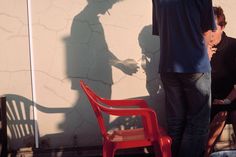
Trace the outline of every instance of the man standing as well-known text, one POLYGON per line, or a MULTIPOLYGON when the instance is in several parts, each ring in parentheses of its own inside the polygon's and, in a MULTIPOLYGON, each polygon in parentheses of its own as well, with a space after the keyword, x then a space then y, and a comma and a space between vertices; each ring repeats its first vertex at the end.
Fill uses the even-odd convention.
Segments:
POLYGON ((160 61, 159 70, 166 96, 166 102, 167 120, 168 132, 173 141, 172 146, 172 157, 199 157, 203 156, 208 134, 208 128, 210 116, 211 92, 211 84, 210 65, 207 50, 207 46, 211 36, 211 30, 215 30, 215 24, 211 0, 153 0, 153 35, 160 35, 160 61))

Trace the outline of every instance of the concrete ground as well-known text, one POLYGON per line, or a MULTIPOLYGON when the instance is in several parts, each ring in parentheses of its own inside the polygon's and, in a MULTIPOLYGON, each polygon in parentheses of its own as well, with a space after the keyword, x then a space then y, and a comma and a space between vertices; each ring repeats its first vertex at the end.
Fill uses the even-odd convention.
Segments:
MULTIPOLYGON (((67 148, 47 149, 41 149, 23 148, 16 152, 13 152, 9 153, 8 157, 102 157, 102 147, 100 146, 93 146, 91 147, 85 147, 67 148)), ((225 150, 229 150, 233 149, 236 150, 235 136, 233 132, 232 127, 231 125, 226 125, 226 126, 223 131, 221 136, 218 140, 215 146, 214 151, 215 152, 225 150)), ((136 148, 138 149, 133 149, 121 150, 116 152, 116 157, 154 157, 154 155, 152 152, 151 148, 136 148)))
MULTIPOLYGON (((93 147, 75 148, 71 148, 51 149, 45 149, 43 150, 41 149, 23 148, 16 152, 9 153, 8 157, 102 157, 102 147, 98 147, 97 146, 93 147)), ((136 148, 138 149, 121 150, 116 152, 116 157, 154 157, 154 155, 153 153, 149 153, 148 150, 144 150, 143 148, 136 148)))

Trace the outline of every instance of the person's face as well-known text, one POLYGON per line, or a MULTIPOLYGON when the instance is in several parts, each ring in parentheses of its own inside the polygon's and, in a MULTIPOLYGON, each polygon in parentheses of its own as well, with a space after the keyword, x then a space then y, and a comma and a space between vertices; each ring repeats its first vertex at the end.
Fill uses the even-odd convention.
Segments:
POLYGON ((216 28, 217 26, 216 32, 215 30, 212 34, 212 41, 213 45, 215 45, 219 44, 220 40, 221 42, 221 38, 224 28, 225 27, 220 26, 218 23, 217 17, 216 19, 215 17, 216 28))

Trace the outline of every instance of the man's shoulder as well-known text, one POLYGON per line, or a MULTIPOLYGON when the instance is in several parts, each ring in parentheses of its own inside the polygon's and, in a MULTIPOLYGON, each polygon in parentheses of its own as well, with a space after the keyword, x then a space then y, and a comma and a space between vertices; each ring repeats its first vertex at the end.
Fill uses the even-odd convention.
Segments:
POLYGON ((224 42, 227 46, 229 48, 236 50, 236 38, 235 37, 227 36, 226 33, 224 38, 223 36, 223 40, 226 42, 224 42))
POLYGON ((226 37, 228 41, 232 43, 232 44, 235 43, 236 43, 236 38, 231 36, 229 36, 225 34, 226 37))

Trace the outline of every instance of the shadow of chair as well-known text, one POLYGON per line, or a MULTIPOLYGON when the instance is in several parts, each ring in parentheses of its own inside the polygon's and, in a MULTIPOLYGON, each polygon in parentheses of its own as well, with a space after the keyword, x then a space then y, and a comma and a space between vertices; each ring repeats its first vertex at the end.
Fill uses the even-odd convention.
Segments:
POLYGON ((103 157, 114 157, 115 151, 119 149, 125 149, 132 148, 149 146, 153 146, 156 157, 171 157, 171 137, 167 136, 164 130, 160 126, 159 128, 157 117, 155 111, 149 108, 148 108, 147 104, 144 100, 140 99, 132 100, 110 100, 102 98, 98 96, 82 81, 79 82, 81 86, 87 96, 92 107, 96 115, 103 139, 103 157), (104 112, 110 115, 123 116, 141 116, 142 120, 143 127, 134 129, 120 130, 107 131, 103 118, 102 113, 104 112))
POLYGON ((11 150, 16 150, 20 148, 27 147, 34 147, 35 145, 35 131, 39 132, 38 128, 35 129, 36 120, 34 119, 33 110, 34 105, 38 111, 45 113, 55 114, 56 113, 64 113, 68 112, 71 108, 50 108, 42 106, 38 104, 37 103, 33 105, 33 104, 32 100, 22 96, 14 94, 8 94, 4 95, 6 98, 6 115, 8 135, 8 149, 11 150))
POLYGON ((35 143, 34 140, 35 131, 34 129, 35 121, 33 115, 33 106, 32 101, 31 101, 27 98, 12 94, 7 94, 6 97, 6 115, 7 119, 8 137, 9 146, 13 147, 8 149, 12 150, 11 149, 15 150, 21 147, 33 147, 35 143))

